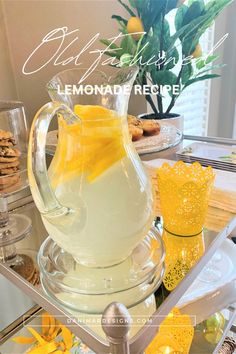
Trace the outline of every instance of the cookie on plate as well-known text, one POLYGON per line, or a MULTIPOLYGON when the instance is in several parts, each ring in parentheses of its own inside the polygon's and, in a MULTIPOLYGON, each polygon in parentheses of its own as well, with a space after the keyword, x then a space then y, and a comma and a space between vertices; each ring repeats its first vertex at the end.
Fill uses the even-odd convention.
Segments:
POLYGON ((156 135, 160 133, 160 124, 155 120, 143 120, 142 122, 142 126, 144 134, 144 135, 148 135, 148 136, 152 135, 156 135))
POLYGON ((129 132, 132 138, 132 141, 136 141, 140 139, 143 135, 143 129, 136 126, 130 124, 129 127, 129 132))
POLYGON ((136 117, 132 115, 128 115, 128 124, 131 125, 138 127, 142 129, 142 121, 136 117))

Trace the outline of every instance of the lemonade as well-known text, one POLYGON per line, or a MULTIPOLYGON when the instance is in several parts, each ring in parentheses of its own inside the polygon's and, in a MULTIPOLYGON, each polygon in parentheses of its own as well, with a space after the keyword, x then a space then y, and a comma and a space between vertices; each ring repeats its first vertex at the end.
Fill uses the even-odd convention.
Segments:
POLYGON ((109 266, 118 263, 127 258, 134 248, 145 236, 151 225, 153 218, 153 202, 150 182, 143 169, 142 164, 135 152, 129 137, 127 124, 125 118, 118 116, 115 112, 99 106, 84 106, 76 105, 74 110, 81 121, 71 124, 67 124, 63 117, 59 117, 59 137, 57 149, 49 170, 51 184, 60 203, 72 209, 69 217, 61 217, 60 224, 54 222, 46 216, 42 216, 45 226, 53 240, 61 247, 74 256, 76 260, 84 265, 98 267, 109 266))

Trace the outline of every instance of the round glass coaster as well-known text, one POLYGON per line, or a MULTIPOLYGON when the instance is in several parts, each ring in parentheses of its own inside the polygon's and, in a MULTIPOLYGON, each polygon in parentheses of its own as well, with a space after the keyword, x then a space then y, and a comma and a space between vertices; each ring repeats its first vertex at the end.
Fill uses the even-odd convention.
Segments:
POLYGON ((26 216, 25 215, 17 214, 13 214, 9 215, 8 223, 5 227, 1 227, 0 230, 0 247, 4 247, 15 243, 21 240, 30 234, 32 226, 31 220, 26 216))
POLYGON ((162 281, 164 270, 164 248, 162 240, 157 230, 152 228, 147 235, 133 251, 131 255, 121 263, 105 268, 93 268, 84 266, 75 261, 73 257, 62 249, 49 237, 44 242, 41 246, 38 256, 38 260, 41 276, 42 285, 46 293, 52 298, 68 309, 74 311, 78 311, 86 313, 95 313, 100 314, 109 303, 116 301, 123 303, 128 308, 132 307, 140 303, 156 290, 162 281))

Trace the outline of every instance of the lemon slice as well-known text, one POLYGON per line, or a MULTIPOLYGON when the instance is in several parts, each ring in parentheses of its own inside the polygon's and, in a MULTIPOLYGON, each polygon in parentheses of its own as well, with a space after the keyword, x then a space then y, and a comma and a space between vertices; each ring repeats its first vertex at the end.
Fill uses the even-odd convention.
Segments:
POLYGON ((110 110, 100 106, 79 105, 75 105, 74 112, 80 119, 80 123, 69 124, 60 116, 58 120, 59 133, 57 149, 49 170, 52 185, 55 187, 59 184, 74 178, 82 173, 87 175, 87 179, 90 183, 103 173, 115 163, 122 159, 126 154, 124 146, 122 127, 122 117, 118 116, 115 111, 110 110))

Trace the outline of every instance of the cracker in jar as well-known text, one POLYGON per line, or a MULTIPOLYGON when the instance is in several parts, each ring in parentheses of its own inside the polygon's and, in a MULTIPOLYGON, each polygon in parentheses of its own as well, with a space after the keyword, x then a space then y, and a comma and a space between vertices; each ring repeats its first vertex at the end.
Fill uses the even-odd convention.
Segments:
POLYGON ((17 158, 17 161, 11 162, 0 162, 0 170, 3 169, 7 168, 8 170, 8 168, 19 167, 20 163, 20 162, 17 158))
POLYGON ((7 131, 0 129, 0 140, 6 140, 11 139, 13 138, 13 134, 9 131, 7 131))
POLYGON ((5 176, 1 176, 0 179, 0 189, 5 189, 3 188, 9 187, 17 183, 18 182, 20 177, 19 174, 13 174, 15 175, 5 176))
POLYGON ((4 146, 0 147, 0 156, 3 157, 19 157, 20 155, 20 151, 18 149, 9 147, 2 147, 4 146))
POLYGON ((10 175, 14 174, 19 171, 18 167, 5 168, 1 168, 1 165, 0 168, 0 175, 10 175))
POLYGON ((0 164, 1 162, 6 163, 10 163, 18 161, 18 157, 11 157, 3 156, 5 157, 1 156, 0 157, 0 164))

